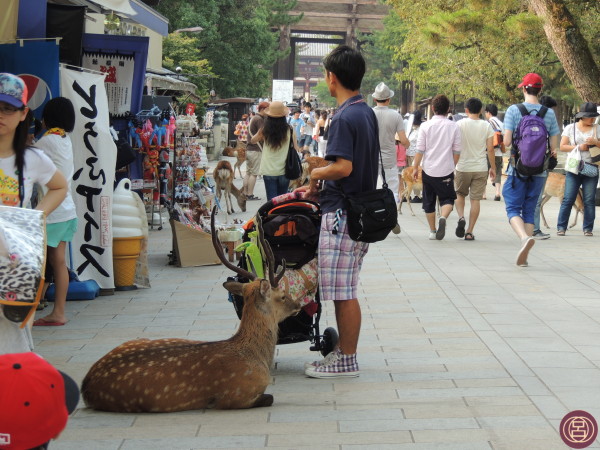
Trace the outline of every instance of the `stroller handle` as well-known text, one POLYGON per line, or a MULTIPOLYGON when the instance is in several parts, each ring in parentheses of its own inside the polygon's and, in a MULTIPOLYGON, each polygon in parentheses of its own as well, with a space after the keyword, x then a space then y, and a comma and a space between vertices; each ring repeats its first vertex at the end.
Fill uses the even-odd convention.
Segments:
POLYGON ((302 194, 298 192, 292 192, 290 193, 284 194, 273 198, 265 203, 258 209, 257 213, 262 217, 267 215, 274 207, 289 203, 301 201, 302 202, 316 207, 319 212, 320 210, 320 205, 314 201, 308 200, 302 198, 302 194))

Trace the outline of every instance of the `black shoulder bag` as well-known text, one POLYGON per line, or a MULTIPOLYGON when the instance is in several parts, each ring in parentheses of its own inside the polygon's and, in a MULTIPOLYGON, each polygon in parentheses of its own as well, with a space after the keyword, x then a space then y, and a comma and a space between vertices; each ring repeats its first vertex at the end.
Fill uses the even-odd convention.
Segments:
MULTIPOLYGON (((396 225, 398 216, 396 203, 393 192, 389 189, 385 177, 381 152, 379 148, 379 157, 381 165, 381 173, 383 181, 382 188, 354 194, 347 195, 343 190, 341 183, 338 181, 337 183, 344 198, 347 212, 348 230, 350 238, 356 241, 371 243, 384 240, 396 225)), ((376 120, 376 136, 379 136, 378 131, 378 125, 376 120)))
POLYGON ((301 177, 302 171, 301 162, 298 153, 295 148, 293 140, 294 136, 292 128, 290 126, 290 138, 288 152, 285 165, 285 177, 289 180, 295 180, 301 177))

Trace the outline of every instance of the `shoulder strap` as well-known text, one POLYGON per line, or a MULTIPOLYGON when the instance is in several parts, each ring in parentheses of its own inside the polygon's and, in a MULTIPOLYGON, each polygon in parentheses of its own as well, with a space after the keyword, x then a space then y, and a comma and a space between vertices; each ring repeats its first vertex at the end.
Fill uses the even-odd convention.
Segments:
POLYGON ((523 103, 521 103, 516 105, 518 108, 522 116, 525 116, 530 114, 530 113, 527 109, 523 103))
POLYGON ((548 110, 548 108, 547 107, 542 105, 540 109, 537 114, 538 116, 539 117, 543 119, 545 116, 548 110))
POLYGON ((25 195, 24 179, 23 174, 23 163, 19 164, 18 165, 17 169, 18 173, 18 184, 19 194, 20 206, 22 209, 25 195))

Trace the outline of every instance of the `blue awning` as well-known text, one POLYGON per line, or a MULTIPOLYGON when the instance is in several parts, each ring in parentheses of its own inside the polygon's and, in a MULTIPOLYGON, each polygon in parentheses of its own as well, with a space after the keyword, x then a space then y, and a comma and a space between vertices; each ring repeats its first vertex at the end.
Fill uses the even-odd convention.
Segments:
POLYGON ((105 10, 110 10, 115 11, 119 15, 123 14, 128 17, 133 21, 146 27, 164 36, 168 35, 168 20, 156 11, 139 0, 86 0, 98 5, 105 10))
POLYGON ((138 13, 131 19, 164 36, 168 36, 168 19, 167 19, 151 8, 138 0, 130 0, 130 6, 138 13))

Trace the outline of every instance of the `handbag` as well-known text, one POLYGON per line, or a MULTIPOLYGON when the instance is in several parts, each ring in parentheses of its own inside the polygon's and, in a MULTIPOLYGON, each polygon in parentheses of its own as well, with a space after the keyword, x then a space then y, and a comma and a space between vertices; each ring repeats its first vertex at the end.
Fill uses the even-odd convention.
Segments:
POLYGON ((598 166, 590 163, 584 162, 582 167, 581 168, 579 173, 582 175, 589 177, 597 177, 599 174, 598 166))
MULTIPOLYGON (((345 200, 347 215, 348 234, 352 240, 369 243, 377 242, 385 239, 392 230, 397 224, 398 215, 396 202, 393 193, 388 187, 385 177, 381 152, 379 149, 379 157, 381 165, 381 173, 383 181, 382 188, 364 192, 349 195, 344 192, 341 184, 338 180, 337 184, 345 200)), ((379 136, 378 129, 375 134, 379 136)))
POLYGON ((302 172, 302 168, 300 158, 295 148, 293 140, 293 132, 290 126, 290 140, 289 145, 288 152, 285 165, 285 177, 289 180, 295 180, 301 177, 302 172))

